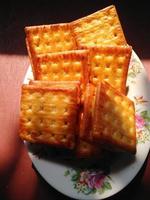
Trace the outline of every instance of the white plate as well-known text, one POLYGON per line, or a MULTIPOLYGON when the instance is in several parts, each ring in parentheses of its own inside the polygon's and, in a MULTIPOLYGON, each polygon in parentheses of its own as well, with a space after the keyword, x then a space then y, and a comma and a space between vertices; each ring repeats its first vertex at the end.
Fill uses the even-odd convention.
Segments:
MULTIPOLYGON (((128 95, 130 99, 134 100, 135 104, 136 112, 137 141, 137 152, 135 158, 124 155, 116 159, 112 165, 110 173, 105 172, 100 169, 80 169, 76 167, 72 164, 66 163, 59 161, 53 160, 50 156, 49 158, 39 157, 33 153, 32 149, 28 148, 29 155, 34 165, 38 171, 47 182, 53 187, 60 192, 70 197, 77 199, 103 199, 109 197, 122 190, 134 178, 141 168, 148 154, 150 146, 150 86, 144 67, 137 56, 133 51, 129 69, 127 84, 129 87, 128 95)), ((32 74, 31 67, 29 67, 25 79, 24 83, 28 83, 29 79, 33 79, 32 74)))

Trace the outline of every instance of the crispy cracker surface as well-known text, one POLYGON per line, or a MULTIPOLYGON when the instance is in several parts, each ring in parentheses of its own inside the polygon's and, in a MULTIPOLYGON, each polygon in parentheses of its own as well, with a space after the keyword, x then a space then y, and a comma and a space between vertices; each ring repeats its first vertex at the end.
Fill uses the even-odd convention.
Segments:
POLYGON ((126 41, 117 12, 115 6, 111 6, 107 7, 92 14, 85 17, 79 19, 73 22, 72 21, 72 25, 74 33, 75 38, 77 42, 78 48, 81 48, 85 46, 90 46, 101 45, 105 46, 112 45, 127 45, 126 41))
POLYGON ((126 83, 128 68, 132 51, 132 48, 129 46, 110 46, 108 47, 96 47, 88 48, 90 52, 89 61, 90 65, 90 69, 89 82, 96 86, 98 84, 102 81, 106 81, 112 85, 121 92, 125 94, 126 92, 126 83))
POLYGON ((77 92, 78 104, 80 104, 81 92, 80 85, 80 81, 47 81, 35 80, 31 80, 30 79, 29 84, 37 86, 52 88, 67 89, 76 90, 77 88, 77 92))
POLYGON ((44 143, 49 144, 55 146, 60 146, 68 148, 73 148, 75 144, 76 122, 78 109, 77 102, 77 89, 67 89, 52 87, 54 88, 44 87, 39 87, 32 85, 23 85, 22 89, 21 106, 21 115, 20 130, 20 134, 21 138, 31 142, 44 143))
POLYGON ((108 84, 109 83, 102 82, 98 87, 97 89, 95 106, 94 113, 93 130, 92 135, 94 140, 109 146, 110 145, 114 147, 114 149, 117 148, 133 153, 137 152, 136 151, 136 138, 135 117, 135 112, 134 103, 127 97, 108 84))
POLYGON ((72 34, 72 29, 69 23, 63 23, 61 24, 46 25, 36 26, 31 26, 25 27, 26 39, 26 44, 29 56, 32 64, 34 64, 34 60, 35 56, 42 54, 49 53, 59 52, 64 51, 77 49, 76 44, 76 42, 72 34))
POLYGON ((35 73, 35 79, 39 80, 50 81, 80 81, 82 89, 84 90, 85 86, 89 79, 89 73, 88 54, 88 50, 76 50, 74 51, 68 51, 59 53, 47 54, 43 54, 38 56, 35 60, 36 60, 34 65, 33 66, 33 70, 35 73))

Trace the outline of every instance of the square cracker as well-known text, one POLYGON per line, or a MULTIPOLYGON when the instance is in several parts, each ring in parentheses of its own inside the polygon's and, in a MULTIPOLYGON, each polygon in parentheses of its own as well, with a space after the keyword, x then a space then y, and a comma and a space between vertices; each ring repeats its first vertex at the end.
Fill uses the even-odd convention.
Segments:
POLYGON ((126 151, 133 153, 137 152, 136 151, 136 137, 135 116, 135 112, 134 103, 126 96, 122 94, 106 82, 102 82, 102 83, 98 85, 96 95, 95 107, 94 109, 93 126, 92 137, 94 141, 104 144, 104 146, 110 146, 115 149, 117 148, 126 151))
POLYGON ((73 51, 69 51, 56 53, 50 54, 43 54, 36 57, 33 67, 34 76, 36 80, 53 81, 80 81, 82 85, 85 85, 88 80, 89 71, 88 62, 88 51, 86 50, 77 50, 73 51))
POLYGON ((76 44, 76 42, 72 34, 72 30, 70 24, 66 23, 63 23, 59 24, 45 25, 33 26, 29 26, 25 27, 26 39, 26 43, 29 56, 33 64, 34 58, 35 56, 41 54, 46 53, 50 53, 63 51, 77 49, 76 44))
POLYGON ((79 19, 71 23, 76 41, 79 49, 85 46, 106 45, 126 45, 127 43, 120 22, 115 6, 112 5, 87 16, 79 19))
POLYGON ((89 61, 90 65, 90 69, 89 82, 96 86, 102 81, 106 81, 112 85, 121 92, 125 94, 126 92, 126 83, 128 70, 132 49, 130 46, 115 46, 109 47, 111 46, 107 47, 96 47, 88 48, 90 52, 89 61))
POLYGON ((38 143, 43 143, 55 146, 68 148, 73 149, 75 144, 76 124, 78 110, 77 97, 77 88, 70 89, 64 88, 54 87, 56 86, 50 87, 46 87, 34 85, 23 85, 22 90, 21 104, 20 137, 24 140, 31 142, 38 143))

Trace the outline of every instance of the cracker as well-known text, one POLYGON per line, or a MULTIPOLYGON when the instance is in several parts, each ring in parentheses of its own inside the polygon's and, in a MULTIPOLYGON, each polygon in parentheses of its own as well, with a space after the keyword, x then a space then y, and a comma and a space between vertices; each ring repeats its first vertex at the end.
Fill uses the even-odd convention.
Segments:
POLYGON ((132 48, 129 46, 115 46, 109 47, 111 46, 107 47, 96 47, 88 48, 90 51, 90 56, 89 60, 90 66, 90 81, 88 81, 96 86, 103 80, 106 81, 112 85, 121 92, 125 94, 126 92, 126 84, 128 68, 132 51, 132 48))
POLYGON ((93 122, 93 130, 92 132, 93 140, 104 144, 104 146, 111 146, 113 150, 114 149, 116 148, 133 153, 137 152, 136 151, 136 138, 135 117, 135 111, 134 104, 129 98, 122 94, 114 88, 107 83, 106 82, 102 82, 97 88, 96 96, 96 100, 95 104, 93 122))
POLYGON ((100 158, 102 153, 102 151, 100 147, 100 145, 99 145, 85 141, 81 139, 79 139, 77 143, 75 151, 76 151, 76 156, 79 158, 93 158, 97 157, 100 158))
POLYGON ((72 26, 75 38, 79 49, 85 46, 105 45, 126 45, 127 43, 121 25, 115 6, 111 6, 107 7, 92 14, 85 17, 79 19, 73 22, 72 21, 72 26))
POLYGON ((85 93, 84 93, 83 110, 82 109, 79 122, 80 124, 79 137, 87 141, 91 141, 91 132, 92 128, 93 114, 93 106, 95 97, 94 96, 95 90, 93 85, 92 84, 88 84, 86 87, 85 93))
POLYGON ((76 44, 76 42, 72 34, 72 32, 70 24, 66 23, 62 23, 60 24, 45 25, 35 26, 31 26, 25 27, 26 39, 26 43, 29 56, 32 62, 33 61, 34 63, 34 57, 37 55, 45 53, 50 53, 63 51, 77 49, 76 44))
POLYGON ((54 146, 69 148, 71 149, 74 148, 75 143, 76 125, 77 115, 78 111, 77 96, 77 89, 72 89, 53 87, 47 87, 31 85, 23 85, 22 89, 21 106, 20 134, 20 137, 24 140, 31 142, 48 144, 54 146))
POLYGON ((91 121, 92 123, 92 117, 91 108, 93 100, 92 98, 93 92, 94 87, 90 84, 89 83, 86 87, 86 88, 83 99, 83 106, 80 107, 79 116, 79 124, 78 131, 77 140, 76 149, 75 147, 76 156, 79 158, 89 158, 94 156, 95 157, 99 155, 100 149, 97 145, 93 144, 91 138, 91 132, 92 126, 91 121))
POLYGON ((80 85, 80 82, 78 81, 48 81, 34 80, 30 80, 29 83, 31 85, 45 87, 53 88, 53 87, 61 89, 61 88, 64 89, 73 89, 78 88, 76 89, 81 90, 79 89, 80 85))
POLYGON ((30 80, 29 83, 31 85, 44 86, 51 87, 56 86, 66 88, 71 88, 75 86, 75 87, 80 85, 80 82, 78 81, 48 81, 34 80, 30 80))
POLYGON ((88 62, 88 51, 86 50, 77 50, 73 51, 68 51, 59 53, 47 54, 39 55, 36 59, 35 65, 33 66, 35 74, 34 75, 36 80, 63 81, 80 81, 82 85, 86 84, 88 80, 89 71, 88 62))
POLYGON ((53 87, 61 89, 77 89, 78 103, 80 104, 81 93, 80 86, 80 82, 78 81, 46 81, 34 80, 30 80, 29 83, 31 85, 39 86, 43 87, 41 86, 46 87, 53 88, 53 87))

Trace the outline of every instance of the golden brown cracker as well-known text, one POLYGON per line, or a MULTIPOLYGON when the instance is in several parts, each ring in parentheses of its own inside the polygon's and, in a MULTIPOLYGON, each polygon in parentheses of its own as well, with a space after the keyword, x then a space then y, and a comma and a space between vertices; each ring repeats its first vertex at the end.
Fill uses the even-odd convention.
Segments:
POLYGON ((53 87, 61 89, 61 88, 64 89, 77 89, 78 93, 77 91, 78 103, 80 104, 81 93, 80 86, 80 81, 47 81, 35 80, 31 80, 30 79, 29 84, 37 86, 46 87, 53 88, 53 87))
POLYGON ((119 18, 116 9, 114 5, 112 5, 89 15, 85 17, 79 19, 73 22, 72 21, 72 26, 74 34, 74 36, 77 42, 77 45, 79 49, 84 47, 85 46, 89 47, 98 45, 102 46, 117 45, 125 45, 127 44, 119 18))
POLYGON ((20 137, 25 140, 32 142, 39 143, 44 143, 55 146, 69 148, 73 148, 75 144, 76 124, 78 110, 77 99, 77 89, 72 89, 53 87, 47 87, 31 85, 23 85, 22 90, 21 104, 20 137))
POLYGON ((101 149, 100 145, 99 145, 85 141, 81 139, 80 138, 77 142, 75 152, 76 150, 76 156, 79 158, 93 158, 97 157, 97 158, 99 157, 100 158, 102 153, 102 149, 101 149))
POLYGON ((83 88, 85 86, 88 81, 89 72, 88 57, 88 51, 86 50, 76 50, 74 51, 69 51, 57 53, 39 55, 36 59, 35 65, 33 66, 35 74, 35 79, 39 80, 54 81, 80 81, 83 88))
POLYGON ((90 65, 90 78, 89 82, 95 85, 95 86, 100 83, 98 82, 104 81, 102 80, 106 81, 112 85, 121 92, 125 94, 126 92, 126 84, 128 69, 129 64, 132 51, 132 48, 129 46, 115 46, 109 47, 111 46, 107 47, 96 47, 88 48, 90 51, 89 61, 90 65))
POLYGON ((80 119, 80 127, 79 134, 80 138, 81 138, 87 141, 91 141, 91 132, 92 128, 93 114, 93 106, 95 99, 94 92, 95 94, 95 89, 93 85, 92 84, 88 84, 86 87, 86 89, 84 95, 83 110, 82 108, 80 119))
POLYGON ((129 98, 122 94, 109 84, 105 82, 103 82, 97 86, 96 98, 94 111, 93 124, 93 130, 92 132, 93 140, 102 143, 106 145, 104 146, 112 146, 114 149, 117 148, 133 153, 137 152, 136 151, 136 138, 135 117, 135 111, 134 104, 129 98))
POLYGON ((62 51, 71 50, 77 49, 76 44, 76 42, 72 34, 72 30, 70 24, 66 23, 60 23, 62 24, 43 25, 35 26, 31 26, 25 27, 26 38, 26 42, 28 53, 30 57, 31 61, 35 62, 34 61, 34 57, 37 55, 48 53, 58 52, 62 51))

